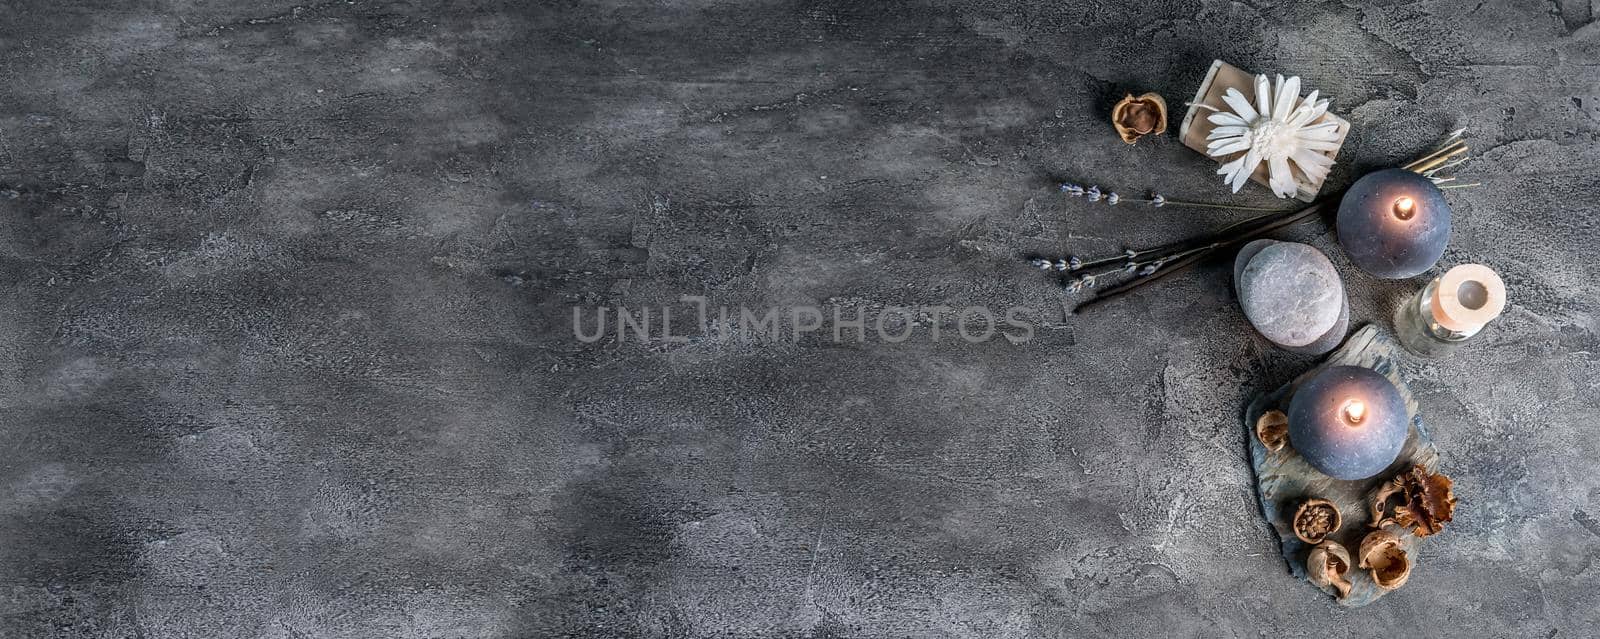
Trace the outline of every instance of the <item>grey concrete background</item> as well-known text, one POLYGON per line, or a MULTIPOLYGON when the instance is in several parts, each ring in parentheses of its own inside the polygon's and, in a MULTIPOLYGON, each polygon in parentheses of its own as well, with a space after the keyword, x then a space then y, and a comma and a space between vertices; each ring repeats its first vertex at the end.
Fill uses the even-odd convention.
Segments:
MULTIPOLYGON (((1346 3, 1228 2, 517 2, 10 0, 0 21, 0 282, 0 637, 1026 637, 1592 637, 1600 632, 1600 445, 1599 273, 1600 9, 1581 0, 1346 3), (1167 136, 1124 147, 1104 118, 1123 91, 1157 90, 1181 105, 1212 59, 1301 75, 1355 125, 1333 182, 1408 158, 1454 127, 1470 126, 1476 157, 1462 175, 1485 186, 1451 193, 1457 228, 1444 264, 1480 261, 1500 270, 1513 293, 1505 318, 1459 357, 1409 369, 1463 502, 1454 524, 1427 546, 1409 586, 1366 610, 1344 610, 1287 574, 1257 509, 1237 415, 1251 392, 1286 381, 1313 361, 1272 349, 1250 332, 1230 293, 1226 259, 1085 316, 1063 315, 1070 296, 1019 258, 1030 251, 1096 253, 1183 237, 1233 220, 1231 214, 1086 205, 1051 190, 1060 178, 1176 197, 1272 204, 1261 186, 1228 196, 1209 162, 1167 136), (708 332, 681 343, 577 342, 570 308, 670 305, 682 294, 708 295, 714 306, 1016 305, 1034 308, 1043 327, 1032 342, 880 341, 719 342, 708 332)), ((1351 269, 1324 225, 1283 234, 1327 250, 1346 280, 1357 322, 1378 321, 1421 281, 1377 282, 1351 269)))

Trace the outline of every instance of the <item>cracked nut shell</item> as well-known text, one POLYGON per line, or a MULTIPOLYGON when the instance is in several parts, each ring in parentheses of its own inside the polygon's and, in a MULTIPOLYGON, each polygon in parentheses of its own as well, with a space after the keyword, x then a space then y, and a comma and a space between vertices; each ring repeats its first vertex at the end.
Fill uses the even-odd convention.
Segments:
POLYGON ((1306 559, 1306 565, 1309 581, 1315 585, 1334 588, 1339 599, 1347 597, 1353 585, 1345 576, 1353 566, 1349 553, 1342 545, 1328 539, 1314 547, 1306 559))
POLYGON ((1418 537, 1424 537, 1441 532, 1444 523, 1451 521, 1457 500, 1453 493, 1452 482, 1447 476, 1429 472, 1420 465, 1411 467, 1387 482, 1373 494, 1371 518, 1373 527, 1380 527, 1390 522, 1409 529, 1418 537), (1395 495, 1400 495, 1400 503, 1396 505, 1392 516, 1385 517, 1386 506, 1395 495))
POLYGON ((1281 450, 1288 441, 1288 419, 1286 414, 1279 410, 1270 410, 1262 414, 1258 419, 1255 426, 1255 432, 1258 439, 1269 451, 1275 452, 1281 450))
POLYGON ((1153 133, 1158 134, 1165 132, 1167 124, 1167 107, 1163 97, 1152 92, 1136 96, 1129 94, 1115 105, 1112 112, 1112 122, 1118 134, 1126 144, 1134 144, 1144 135, 1153 133))
POLYGON ((1342 517, 1336 506, 1329 499, 1313 498, 1307 500, 1298 507, 1292 521, 1293 530, 1297 538, 1309 544, 1319 544, 1341 527, 1342 517))
POLYGON ((1361 542, 1358 553, 1359 567, 1367 570, 1375 584, 1380 588, 1387 591, 1396 589, 1404 585, 1408 579, 1412 569, 1412 564, 1406 551, 1397 536, 1389 531, 1380 529, 1370 532, 1361 542))

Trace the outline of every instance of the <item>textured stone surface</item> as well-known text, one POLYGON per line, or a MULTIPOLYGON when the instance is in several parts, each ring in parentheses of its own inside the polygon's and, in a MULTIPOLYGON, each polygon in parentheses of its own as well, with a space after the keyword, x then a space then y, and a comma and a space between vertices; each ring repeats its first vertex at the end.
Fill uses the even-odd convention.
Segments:
POLYGON ((1317 249, 1308 245, 1291 242, 1278 242, 1258 249, 1239 273, 1236 287, 1240 305, 1252 325, 1269 341, 1283 346, 1304 347, 1316 341, 1335 327, 1345 303, 1345 293, 1342 281, 1330 260, 1317 249))
POLYGON ((1338 347, 1344 342, 1350 327, 1350 311, 1348 297, 1341 304, 1340 312, 1336 321, 1330 329, 1314 341, 1304 346, 1286 348, 1289 352, 1311 355, 1318 355, 1327 353, 1338 347))
MULTIPOLYGON (((1585 2, 1261 3, 511 2, 10 1, 0 31, 0 271, 7 293, 0 307, 0 637, 1071 636, 1582 637, 1600 624, 1599 416, 1600 194, 1600 29, 1585 2), (1092 205, 1053 190, 1064 179, 1181 197, 1276 205, 1258 186, 1227 197, 1211 162, 1166 136, 1118 142, 1105 114, 1126 91, 1190 96, 1213 57, 1255 70, 1297 73, 1354 125, 1329 188, 1411 156, 1457 126, 1470 126, 1475 158, 1461 175, 1485 187, 1450 191, 1456 231, 1441 266, 1480 261, 1503 273, 1512 292, 1506 315, 1448 361, 1406 364, 1406 374, 1464 504, 1405 588, 1360 611, 1344 611, 1287 573, 1257 506, 1239 416, 1251 394, 1286 382, 1314 361, 1265 345, 1234 304, 1224 259, 1080 316, 1063 315, 1060 284, 1018 259, 1029 252, 1103 253, 1179 239, 1237 219, 1227 212, 1092 205), (571 307, 664 305, 688 293, 728 306, 1013 305, 1035 307, 1043 324, 1028 344, 913 338, 901 343, 802 340, 579 343, 571 334, 571 307)), ((1355 323, 1386 320, 1415 282, 1376 280, 1350 267, 1326 226, 1310 223, 1280 236, 1322 248, 1342 271, 1355 323)))
POLYGON ((1233 261, 1233 273, 1232 280, 1237 295, 1240 279, 1244 269, 1257 253, 1268 246, 1278 243, 1278 240, 1268 239, 1257 239, 1242 245, 1235 254, 1233 261))

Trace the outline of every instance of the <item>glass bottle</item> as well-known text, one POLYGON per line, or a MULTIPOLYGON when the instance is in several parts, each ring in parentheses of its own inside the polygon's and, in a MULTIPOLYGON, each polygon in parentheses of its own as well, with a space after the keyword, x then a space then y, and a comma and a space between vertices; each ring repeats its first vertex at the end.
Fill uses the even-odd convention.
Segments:
POLYGON ((1400 307, 1395 316, 1395 331, 1403 347, 1416 356, 1431 359, 1446 356, 1459 346, 1481 332, 1485 326, 1503 312, 1506 296, 1503 280, 1491 269, 1478 263, 1456 266, 1432 281, 1400 307))

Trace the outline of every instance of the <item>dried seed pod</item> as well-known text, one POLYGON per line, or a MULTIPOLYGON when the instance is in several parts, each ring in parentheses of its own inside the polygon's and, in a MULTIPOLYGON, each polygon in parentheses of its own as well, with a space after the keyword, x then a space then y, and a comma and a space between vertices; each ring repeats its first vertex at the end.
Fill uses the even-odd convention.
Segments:
POLYGON ((1259 441, 1270 451, 1275 452, 1282 449, 1288 440, 1288 420, 1286 414, 1279 410, 1270 410, 1262 414, 1256 422, 1255 431, 1259 441))
POLYGON ((1146 93, 1137 97, 1129 94, 1115 105, 1112 112, 1112 121, 1115 129, 1123 141, 1128 144, 1134 144, 1144 135, 1153 133, 1160 134, 1166 130, 1167 122, 1167 108, 1164 99, 1156 93, 1146 93))
POLYGON ((1358 553, 1359 567, 1366 569, 1376 585, 1383 590, 1394 590, 1405 584, 1409 577, 1412 567, 1408 554, 1396 535, 1386 530, 1381 529, 1370 532, 1361 542, 1358 553))
POLYGON ((1393 495, 1401 491, 1401 476, 1397 475, 1379 486, 1377 490, 1373 492, 1371 499, 1370 526, 1374 528, 1380 528, 1393 522, 1392 518, 1386 516, 1386 504, 1393 495))
POLYGON ((1430 474, 1417 465, 1406 475, 1408 479, 1402 491, 1406 498, 1406 503, 1395 508, 1395 519, 1400 526, 1410 527, 1419 538, 1441 532, 1444 523, 1451 521, 1457 500, 1453 494, 1452 483, 1448 477, 1438 474, 1430 474))
POLYGON ((1346 549, 1335 541, 1327 540, 1314 547, 1306 559, 1306 565, 1309 582, 1322 587, 1332 587, 1336 590, 1338 598, 1342 599, 1349 595, 1352 585, 1345 576, 1352 567, 1351 557, 1346 549))
POLYGON ((1293 529, 1296 536, 1301 540, 1309 544, 1318 544, 1340 528, 1342 524, 1342 517, 1336 506, 1329 500, 1318 498, 1307 499, 1297 508, 1293 521, 1293 529))
POLYGON ((1431 473, 1421 466, 1413 466, 1382 485, 1373 495, 1371 518, 1373 527, 1381 527, 1385 524, 1392 523, 1409 528, 1420 538, 1441 532, 1444 523, 1451 521, 1457 500, 1453 494, 1452 481, 1442 474, 1431 473), (1402 501, 1395 506, 1392 518, 1385 515, 1386 507, 1391 499, 1398 494, 1402 501))

